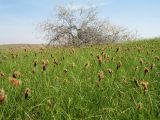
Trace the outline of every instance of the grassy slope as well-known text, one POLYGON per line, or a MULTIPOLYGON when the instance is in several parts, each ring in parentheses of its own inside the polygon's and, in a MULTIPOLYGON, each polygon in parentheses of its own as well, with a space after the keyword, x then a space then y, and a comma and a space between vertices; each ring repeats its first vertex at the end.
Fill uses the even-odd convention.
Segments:
POLYGON ((54 119, 107 119, 111 120, 118 119, 122 120, 127 119, 160 119, 160 78, 160 40, 156 39, 151 41, 142 41, 124 44, 115 44, 107 46, 105 45, 88 47, 78 48, 58 48, 43 50, 28 50, 27 52, 16 50, 0 50, 0 71, 5 72, 5 77, 0 77, 0 88, 4 89, 7 96, 7 101, 0 106, 0 119, 43 119, 47 120, 54 119), (11 77, 14 70, 22 72, 22 76, 17 79, 22 81, 22 84, 17 88, 13 87, 7 77, 11 77), (31 93, 28 99, 24 99, 24 88, 31 88, 31 93), (49 61, 46 71, 42 72, 42 59, 49 61), (103 61, 100 66, 98 62, 97 55, 101 55, 103 51, 103 61), (34 59, 38 61, 37 67, 35 69, 35 74, 32 73, 34 59), (98 74, 101 70, 105 75, 101 74, 102 81, 101 79, 99 83, 98 74), (116 67, 120 61, 122 65, 117 71, 116 67), (149 71, 145 76, 144 72, 145 68, 149 71), (17 54, 17 58, 11 57, 17 54), (112 70, 111 74, 109 73, 108 69, 112 70), (119 51, 117 53, 116 51, 118 47, 119 51), (143 85, 148 82, 148 85, 143 85), (139 64, 141 60, 142 65, 139 64), (149 68, 153 66, 152 70, 149 68), (135 84, 137 81, 138 85, 135 84))
POLYGON ((4 45, 0 45, 0 49, 6 49, 15 48, 13 49, 18 48, 24 49, 22 48, 29 48, 27 49, 32 48, 32 49, 35 48, 39 48, 44 46, 41 44, 6 44, 4 45))

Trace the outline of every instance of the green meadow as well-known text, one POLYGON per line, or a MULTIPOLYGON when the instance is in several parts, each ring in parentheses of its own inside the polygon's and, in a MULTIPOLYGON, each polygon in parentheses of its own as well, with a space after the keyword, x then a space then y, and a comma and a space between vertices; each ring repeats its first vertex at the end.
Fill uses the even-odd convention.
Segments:
POLYGON ((156 39, 105 45, 94 45, 78 47, 60 47, 48 48, 44 47, 40 48, 1 48, 0 51, 0 119, 3 120, 78 120, 76 119, 85 120, 160 120, 160 39, 156 39))

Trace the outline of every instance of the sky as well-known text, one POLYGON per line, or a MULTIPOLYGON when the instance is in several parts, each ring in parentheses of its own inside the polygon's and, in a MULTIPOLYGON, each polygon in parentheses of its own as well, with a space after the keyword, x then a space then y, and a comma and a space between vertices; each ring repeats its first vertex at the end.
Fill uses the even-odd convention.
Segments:
POLYGON ((0 0, 0 44, 38 44, 45 43, 46 41, 41 35, 39 31, 37 29, 38 24, 48 18, 54 18, 55 8, 58 5, 69 5, 71 2, 73 8, 80 7, 86 7, 93 6, 97 8, 99 15, 100 18, 105 18, 109 19, 112 23, 124 26, 131 30, 132 31, 138 31, 138 35, 143 38, 160 37, 160 0, 0 0))

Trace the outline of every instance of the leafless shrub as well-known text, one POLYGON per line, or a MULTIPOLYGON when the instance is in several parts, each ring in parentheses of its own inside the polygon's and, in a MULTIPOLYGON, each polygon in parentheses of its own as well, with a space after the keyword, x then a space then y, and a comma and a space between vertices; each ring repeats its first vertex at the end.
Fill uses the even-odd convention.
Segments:
POLYGON ((130 32, 126 28, 112 24, 107 20, 99 20, 97 16, 96 8, 83 8, 73 9, 68 7, 62 6, 58 6, 56 12, 56 19, 54 20, 49 20, 43 21, 40 25, 40 27, 45 37, 48 41, 49 46, 50 45, 56 45, 54 44, 63 45, 73 45, 77 46, 81 45, 92 44, 111 43, 116 42, 127 40, 133 40, 136 36, 130 32))

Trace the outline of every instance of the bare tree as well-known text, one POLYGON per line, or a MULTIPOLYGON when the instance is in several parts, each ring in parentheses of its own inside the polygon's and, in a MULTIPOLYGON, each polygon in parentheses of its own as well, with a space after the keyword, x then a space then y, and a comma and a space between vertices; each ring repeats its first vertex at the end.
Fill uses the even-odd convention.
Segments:
POLYGON ((108 43, 115 42, 125 40, 132 40, 135 36, 126 29, 122 27, 115 25, 112 24, 108 21, 103 21, 98 19, 96 9, 91 7, 92 8, 83 8, 73 9, 68 7, 60 6, 57 9, 56 19, 52 21, 53 20, 47 20, 41 23, 41 27, 43 32, 44 32, 46 39, 49 40, 48 44, 56 44, 75 45, 93 44, 108 43))

